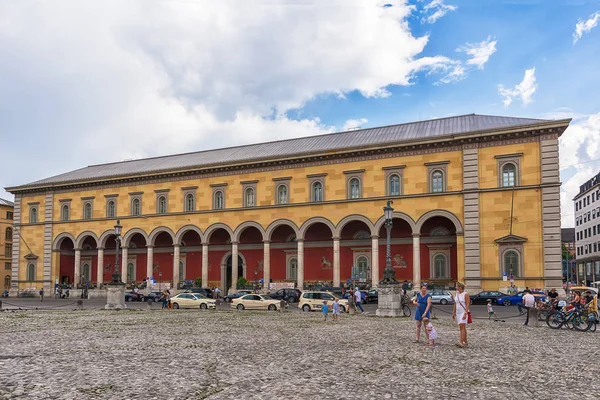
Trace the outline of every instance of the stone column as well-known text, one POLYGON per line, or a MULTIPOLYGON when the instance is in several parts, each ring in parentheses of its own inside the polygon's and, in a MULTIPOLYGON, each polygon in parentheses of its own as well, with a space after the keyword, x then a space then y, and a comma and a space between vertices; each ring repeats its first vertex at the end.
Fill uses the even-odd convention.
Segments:
POLYGON ((174 245, 173 262, 173 288, 176 289, 180 279, 179 274, 180 252, 180 247, 177 243, 177 245, 174 245))
POLYGON ((421 268, 420 257, 420 234, 413 234, 413 289, 416 290, 420 287, 421 281, 421 271, 420 266, 421 268))
POLYGON ((208 244, 203 242, 202 247, 202 286, 203 288, 207 288, 209 287, 208 268, 208 244))
POLYGON ((80 283, 81 277, 81 249, 76 247, 75 252, 75 259, 74 264, 75 262, 74 271, 74 287, 77 288, 80 283))
POLYGON ((333 240, 333 287, 339 287, 340 285, 340 237, 334 237, 333 240))
POLYGON ((97 263, 97 283, 99 288, 103 283, 104 262, 104 248, 101 247, 97 249, 98 253, 97 258, 98 256, 97 263))
POLYGON ((236 242, 232 242, 232 275, 231 290, 237 290, 237 282, 239 277, 238 274, 238 243, 236 242))
POLYGON ((297 256, 298 260, 297 281, 297 288, 301 290, 303 289, 304 279, 304 239, 297 239, 297 256))
POLYGON ((270 278, 270 242, 268 241, 264 241, 263 267, 263 275, 264 283, 263 288, 268 290, 269 286, 270 278))
POLYGON ((153 246, 149 245, 148 247, 147 245, 147 270, 146 274, 148 278, 149 277, 153 276, 153 246))
POLYGON ((379 258, 378 254, 379 244, 379 237, 376 235, 372 235, 371 238, 372 238, 371 261, 371 285, 374 287, 378 285, 379 279, 379 258))
POLYGON ((121 281, 127 284, 127 274, 128 254, 128 247, 123 247, 122 250, 120 266, 121 270, 121 281))

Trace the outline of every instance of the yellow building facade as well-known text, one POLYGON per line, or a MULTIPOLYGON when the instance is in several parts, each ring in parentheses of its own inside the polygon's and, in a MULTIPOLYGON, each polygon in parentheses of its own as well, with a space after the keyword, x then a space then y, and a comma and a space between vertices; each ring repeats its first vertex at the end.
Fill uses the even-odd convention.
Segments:
POLYGON ((113 227, 118 219, 123 227, 120 255, 122 281, 141 282, 149 278, 173 285, 200 277, 203 286, 235 290, 240 276, 250 281, 292 282, 301 288, 322 281, 338 286, 348 280, 375 284, 381 279, 386 261, 386 233, 382 209, 390 199, 395 212, 390 236, 392 264, 398 279, 418 284, 423 281, 447 285, 456 280, 465 281, 469 290, 495 290, 508 286, 512 279, 518 287, 553 287, 562 284, 561 271, 558 139, 570 122, 476 115, 468 115, 420 122, 186 154, 92 166, 36 182, 6 189, 15 195, 15 233, 13 242, 11 283, 14 289, 50 287, 57 283, 98 285, 108 282, 115 262, 116 240, 113 227))
POLYGON ((13 228, 13 218, 14 206, 13 202, 0 198, 0 268, 2 268, 2 292, 5 290, 10 289, 12 276, 12 260, 13 228))

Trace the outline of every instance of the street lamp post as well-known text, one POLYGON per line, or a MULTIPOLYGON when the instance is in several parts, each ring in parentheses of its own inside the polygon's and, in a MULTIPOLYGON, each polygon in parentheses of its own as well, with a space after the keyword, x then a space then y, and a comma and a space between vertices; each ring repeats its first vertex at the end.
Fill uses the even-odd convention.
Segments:
POLYGON ((391 207, 392 201, 388 199, 387 205, 383 208, 385 220, 385 227, 387 232, 386 253, 386 265, 383 274, 383 279, 379 282, 382 284, 394 284, 398 283, 395 276, 395 272, 392 267, 391 254, 391 230, 393 223, 393 213, 394 209, 391 207))
POLYGON ((116 238, 116 244, 115 267, 112 277, 112 284, 122 284, 121 279, 121 275, 119 271, 119 262, 121 238, 122 227, 120 224, 120 220, 117 220, 117 224, 114 226, 116 238))

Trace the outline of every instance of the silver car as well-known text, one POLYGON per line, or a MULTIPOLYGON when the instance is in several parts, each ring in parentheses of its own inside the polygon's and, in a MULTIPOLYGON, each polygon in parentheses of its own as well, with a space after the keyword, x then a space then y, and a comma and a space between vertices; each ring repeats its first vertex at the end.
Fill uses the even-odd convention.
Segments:
POLYGON ((442 304, 440 305, 452 304, 453 302, 453 297, 451 293, 446 291, 441 291, 435 290, 431 292, 430 292, 432 299, 432 303, 442 304))

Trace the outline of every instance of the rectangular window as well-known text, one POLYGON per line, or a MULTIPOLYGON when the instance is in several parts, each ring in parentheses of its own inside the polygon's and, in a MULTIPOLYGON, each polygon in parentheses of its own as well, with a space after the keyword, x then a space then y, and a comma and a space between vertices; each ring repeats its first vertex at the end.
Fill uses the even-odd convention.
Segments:
POLYGON ((11 270, 11 263, 7 262, 6 264, 5 262, 5 270, 11 270))
POLYGON ((598 251, 597 250, 597 243, 592 244, 594 245, 594 252, 598 251))
POLYGON ((593 229, 593 235, 596 235, 596 226, 594 226, 593 229))
POLYGON ((12 255, 12 244, 5 244, 5 254, 7 257, 11 257, 12 255))
POLYGON ((7 211, 6 216, 7 219, 12 220, 13 218, 13 212, 9 211, 7 211))

